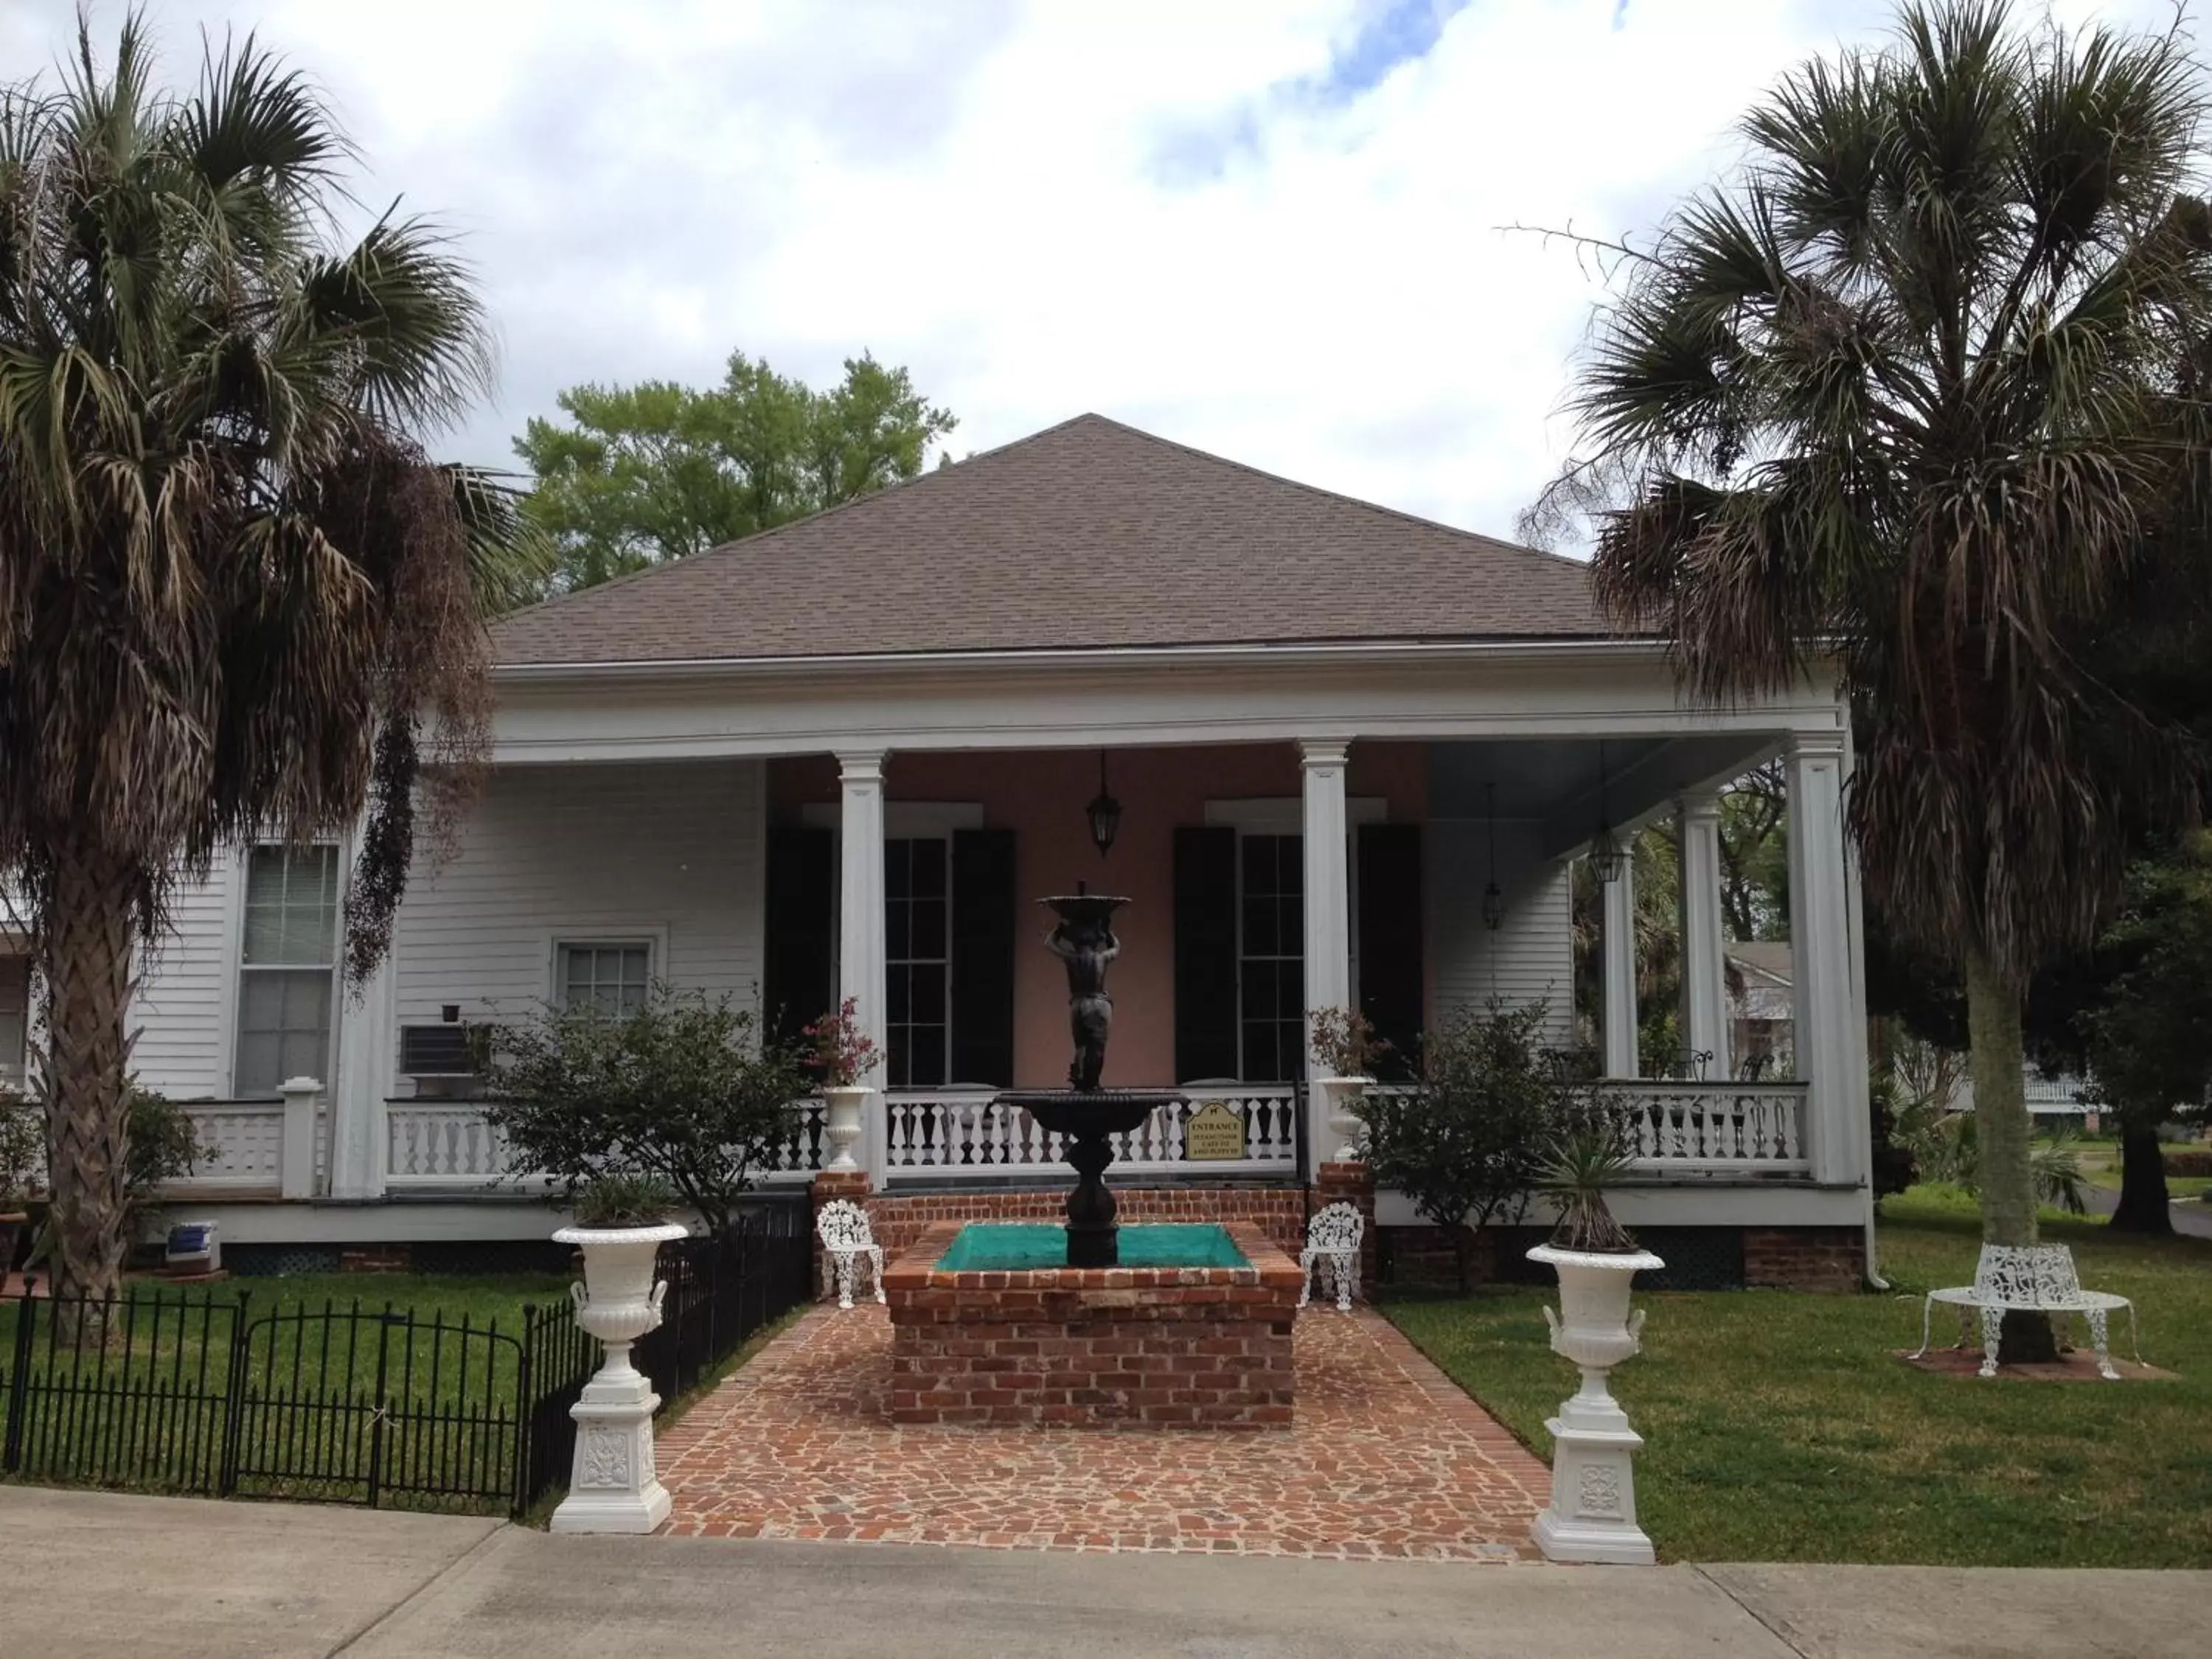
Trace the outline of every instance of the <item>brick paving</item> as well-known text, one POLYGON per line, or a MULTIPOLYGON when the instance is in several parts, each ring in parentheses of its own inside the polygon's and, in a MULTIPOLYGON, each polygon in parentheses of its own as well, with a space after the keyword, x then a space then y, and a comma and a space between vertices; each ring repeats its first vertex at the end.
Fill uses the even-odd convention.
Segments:
POLYGON ((670 1534, 969 1546, 1488 1561, 1537 1559, 1528 1530, 1549 1494, 1546 1468, 1371 1310, 1303 1314, 1296 1333, 1297 1409, 1291 1428, 1254 1434, 1178 1429, 893 1426, 884 1413, 890 1379, 891 1331, 882 1308, 865 1304, 845 1314, 817 1308, 695 1407, 660 1442, 661 1477, 675 1499, 670 1534))

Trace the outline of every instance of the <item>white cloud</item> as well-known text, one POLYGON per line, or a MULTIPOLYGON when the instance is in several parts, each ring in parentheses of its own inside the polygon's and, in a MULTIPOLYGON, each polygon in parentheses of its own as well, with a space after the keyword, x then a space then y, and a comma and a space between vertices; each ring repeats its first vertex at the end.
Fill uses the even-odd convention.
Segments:
MULTIPOLYGON (((253 27, 325 83, 373 168, 363 198, 432 212, 463 231, 503 335, 502 393, 447 446, 474 459, 506 462, 508 435, 583 379, 714 378, 732 347, 817 378, 861 348, 912 368, 921 387, 962 417, 956 452, 991 447, 1089 408, 1304 479, 1498 534, 1550 474, 1567 442, 1557 410, 1596 288, 1565 246, 1498 231, 1515 221, 1611 233, 1643 228, 1726 158, 1735 115, 1782 71, 1809 52, 1886 27, 1888 7, 1866 0, 1480 0, 1428 23, 1380 0, 974 0, 974 3, 532 3, 520 0, 280 0, 186 8, 172 0, 155 15, 178 73, 188 67, 195 26, 253 27), (1427 46, 1392 64, 1395 40, 1427 46)), ((63 50, 72 22, 67 0, 3 0, 0 72, 12 76, 63 50)), ((2164 0, 2130 0, 2104 9, 2162 24, 2164 0)), ((96 6, 95 32, 112 34, 121 5, 96 6)))

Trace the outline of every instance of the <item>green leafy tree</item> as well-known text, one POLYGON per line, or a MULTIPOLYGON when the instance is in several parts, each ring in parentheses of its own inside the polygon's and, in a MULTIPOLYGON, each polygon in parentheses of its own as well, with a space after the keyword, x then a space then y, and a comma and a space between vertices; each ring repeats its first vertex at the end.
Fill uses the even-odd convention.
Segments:
POLYGON ((605 1176, 642 1175, 672 1186, 718 1238, 728 1236, 752 1176, 799 1133, 799 1102, 811 1091, 809 1079, 794 1053, 762 1042, 755 1016, 728 1000, 655 985, 643 1005, 617 1016, 587 1003, 546 1010, 496 1031, 486 1116, 505 1138, 514 1173, 551 1176, 571 1197, 605 1176))
MULTIPOLYGON (((1577 399, 1589 445, 1563 493, 1617 491, 1599 522, 1595 580, 1616 617, 1664 633, 1686 687, 1710 699, 1773 694, 1832 663, 1853 709, 1858 764, 1848 802, 1870 901, 1909 941, 1959 965, 1967 994, 1984 1237, 2020 1245, 2037 1232, 2023 1078, 2022 998, 2038 966, 2094 941, 2113 909, 2130 852, 2150 826, 2188 823, 2197 808, 2197 757, 2185 733, 2091 669, 2151 586, 2183 589, 2197 570, 2206 449, 2200 354, 2212 331, 2212 219, 2198 199, 2203 87, 2181 26, 2157 37, 2014 25, 2002 4, 1960 0, 1905 8, 1890 46, 1808 64, 1745 118, 1743 156, 1723 181, 1678 208, 1650 249, 1627 251, 1622 291, 1599 319, 1577 399)), ((2053 1352, 2047 1319, 2008 1316, 2003 1351, 2017 1359, 2053 1352)))
POLYGON ((2123 912, 2094 953, 2100 982, 2094 996, 2074 1017, 2093 1096, 2118 1119, 2123 1148, 2122 1189, 2112 1226, 2159 1236, 2172 1231, 2160 1127, 2171 1121, 2203 1121, 2212 1097, 2212 839, 2201 833, 2189 837, 2166 858, 2142 860, 2131 869, 2123 912))
POLYGON ((1753 770, 1732 784, 1722 795, 1719 839, 1723 921, 1729 940, 1746 942, 1786 939, 1789 935, 1786 785, 1782 763, 1776 760, 1753 770))
POLYGON ((1515 1009, 1493 999, 1482 1012, 1465 1012, 1423 1039, 1418 1085, 1404 1094, 1370 1095, 1359 1108, 1367 1128, 1367 1158, 1378 1184, 1405 1193, 1420 1214, 1453 1238, 1460 1289, 1468 1288, 1468 1228, 1520 1219, 1559 1118, 1565 1082, 1541 1048, 1548 1010, 1541 1001, 1515 1009))
MULTIPOLYGON (((1668 1077, 1685 1061, 1679 848, 1671 824, 1648 826, 1627 839, 1631 877, 1633 882, 1639 1073, 1644 1076, 1668 1077)), ((1571 914, 1578 1040, 1595 1048, 1601 1042, 1603 1014, 1603 887, 1589 860, 1577 861, 1571 875, 1571 914)))
POLYGON ((886 368, 868 356, 847 360, 842 381, 820 392, 740 353, 732 354, 722 384, 701 390, 665 381, 570 387, 557 397, 567 424, 533 417, 514 447, 537 479, 526 511, 559 550, 549 590, 570 591, 707 550, 920 475, 929 447, 955 428, 954 416, 918 394, 905 368, 886 368))
POLYGON ((352 156, 307 76, 286 69, 251 41, 211 48, 187 88, 161 88, 135 13, 103 65, 81 23, 76 57, 53 86, 35 80, 0 87, 0 860, 30 924, 46 998, 40 1065, 46 1097, 57 1291, 99 1297, 116 1291, 125 1252, 130 1151, 125 1019, 134 954, 165 925, 169 896, 226 847, 269 834, 296 842, 370 819, 347 905, 349 965, 358 973, 381 954, 410 863, 418 774, 434 819, 450 824, 485 734, 485 649, 478 605, 515 580, 518 538, 505 498, 481 476, 432 464, 422 446, 486 386, 489 340, 466 271, 431 224, 386 216, 350 245, 334 240, 352 156))

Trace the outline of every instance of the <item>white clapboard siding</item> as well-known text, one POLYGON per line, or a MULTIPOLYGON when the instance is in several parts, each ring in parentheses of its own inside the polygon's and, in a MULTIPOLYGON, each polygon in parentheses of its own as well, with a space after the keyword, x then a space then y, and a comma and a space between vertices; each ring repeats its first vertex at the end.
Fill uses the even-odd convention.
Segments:
POLYGON ((230 1095, 228 1025, 234 1006, 231 989, 233 889, 243 877, 235 854, 219 854, 206 881, 182 884, 170 902, 171 930, 142 951, 129 1028, 137 1032, 131 1063, 140 1082, 178 1099, 230 1095))
POLYGON ((1479 821, 1441 820, 1430 825, 1426 856, 1431 921, 1432 1018, 1447 1018, 1459 1010, 1482 1007, 1493 994, 1514 1007, 1540 1000, 1547 1002, 1553 1042, 1565 1042, 1572 1028, 1572 966, 1570 866, 1534 857, 1531 827, 1502 823, 1498 830, 1498 881, 1507 900, 1504 925, 1493 935, 1481 922, 1481 899, 1489 872, 1487 828, 1479 821))
POLYGON ((419 863, 395 930, 398 1018, 404 1023, 437 1021, 444 1005, 459 1004, 465 1019, 527 1013, 550 995, 555 939, 665 939, 654 972, 674 985, 753 1000, 761 970, 763 766, 756 761, 714 761, 498 769, 489 779, 453 860, 433 871, 419 863))

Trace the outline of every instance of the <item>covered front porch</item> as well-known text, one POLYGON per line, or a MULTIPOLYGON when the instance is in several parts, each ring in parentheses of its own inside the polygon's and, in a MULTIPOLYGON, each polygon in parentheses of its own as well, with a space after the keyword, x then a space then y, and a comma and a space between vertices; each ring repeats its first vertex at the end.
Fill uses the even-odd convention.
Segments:
MULTIPOLYGON (((1405 1054, 1456 1011, 1544 1000, 1557 1043, 1576 1031, 1571 872, 1602 825, 1619 836, 1664 818, 1681 838, 1685 1045, 1702 1057, 1667 1079, 1638 1077, 1630 878, 1605 886, 1601 1029, 1608 1081, 1636 1125, 1643 1179, 1621 1206, 1630 1224, 1863 1228, 1869 1212, 1854 903, 1839 806, 1847 758, 1838 705, 1820 686, 1759 708, 1686 708, 1656 650, 1639 644, 1173 650, 829 664, 814 661, 504 676, 493 772, 453 860, 417 871, 386 963, 342 1011, 334 1073, 311 1103, 209 1103, 196 1108, 218 1146, 203 1189, 312 1200, 315 1227, 387 1237, 517 1189, 475 1103, 466 1029, 581 994, 620 1003, 653 981, 731 996, 786 1030, 849 999, 879 1050, 857 1158, 875 1191, 1059 1187, 1060 1147, 999 1090, 1063 1082, 1069 1053, 1065 983, 1037 898, 1081 883, 1125 895, 1106 1081, 1181 1092, 1118 1147, 1123 1183, 1305 1186, 1337 1146, 1304 1097, 1310 1012, 1357 1006, 1405 1054), (1738 1081, 1729 1054, 1716 834, 1718 793, 1749 768, 1780 755, 1790 783, 1795 1075, 1738 1081), (1191 1116, 1218 1101, 1237 1121, 1236 1143, 1188 1138, 1191 1116), (1111 845, 1101 854, 1089 808, 1104 793, 1120 807, 1111 845)), ((763 1180, 803 1185, 830 1158, 815 1103, 763 1180)), ((493 1204, 477 1212, 501 1236, 543 1228, 543 1211, 493 1204)), ((1386 1193, 1377 1218, 1414 1219, 1386 1193)))

